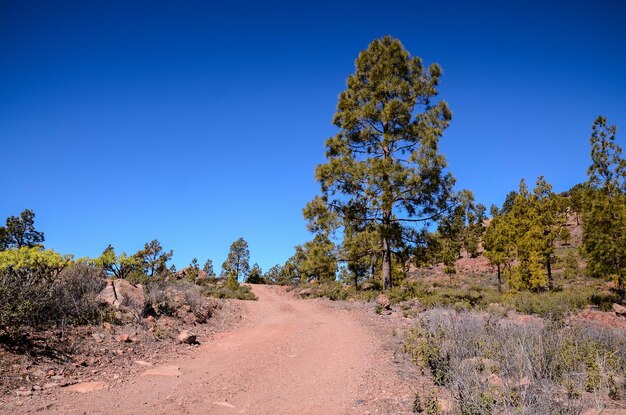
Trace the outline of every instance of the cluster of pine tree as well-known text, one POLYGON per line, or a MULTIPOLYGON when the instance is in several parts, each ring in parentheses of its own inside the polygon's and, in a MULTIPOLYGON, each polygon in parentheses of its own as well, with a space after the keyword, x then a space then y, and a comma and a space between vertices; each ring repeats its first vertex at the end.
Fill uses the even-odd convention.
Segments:
MULTIPOLYGON (((409 263, 419 265, 444 263, 446 272, 455 274, 455 263, 461 256, 476 257, 483 252, 497 271, 500 289, 505 282, 511 288, 537 291, 552 289, 556 241, 567 241, 569 235, 565 225, 568 215, 574 214, 584 227, 582 252, 587 260, 588 274, 595 276, 613 276, 623 299, 626 250, 625 163, 615 139, 616 128, 601 117, 596 120, 591 139, 592 164, 588 172, 589 180, 564 194, 556 194, 544 177, 539 177, 532 192, 523 179, 517 192, 511 192, 501 208, 491 206, 492 220, 487 220, 485 206, 475 202, 471 191, 454 192, 455 179, 448 171, 444 155, 439 152, 438 143, 453 116, 446 103, 436 97, 442 70, 436 63, 424 68, 421 58, 410 56, 398 39, 386 37, 373 41, 355 60, 356 71, 347 79, 347 89, 340 94, 333 122, 339 132, 325 142, 327 162, 316 167, 316 178, 321 186, 321 192, 303 210, 314 239, 296 248, 296 252, 284 265, 275 267, 269 280, 278 282, 335 281, 337 277, 358 287, 360 282, 366 280, 380 282, 381 288, 390 289, 405 274, 409 263)), ((574 263, 577 259, 568 257, 565 262, 574 263)))

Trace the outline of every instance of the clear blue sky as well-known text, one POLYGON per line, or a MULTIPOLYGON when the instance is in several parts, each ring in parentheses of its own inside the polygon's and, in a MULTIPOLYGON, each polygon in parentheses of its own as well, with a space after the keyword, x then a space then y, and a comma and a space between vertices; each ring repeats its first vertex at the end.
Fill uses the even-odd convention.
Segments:
POLYGON ((589 160, 588 138, 593 120, 601 113, 619 127, 618 141, 624 148, 626 124, 626 9, 620 1, 419 2, 310 2, 305 6, 293 1, 246 3, 170 1, 0 1, 0 221, 29 207, 37 213, 37 227, 45 232, 47 247, 79 256, 97 256, 109 243, 132 254, 153 238, 175 251, 174 262, 181 268, 196 256, 202 264, 210 256, 219 269, 231 242, 241 236, 249 241, 252 259, 265 269, 290 257, 293 246, 309 239, 300 210, 318 191, 312 172, 323 159, 323 141, 335 132, 330 121, 347 76, 354 70, 354 58, 375 38, 390 34, 400 39, 411 53, 444 67, 440 96, 449 102, 455 116, 441 143, 459 188, 470 188, 483 204, 500 203, 524 176, 531 182, 544 174, 558 192, 584 180, 589 160))

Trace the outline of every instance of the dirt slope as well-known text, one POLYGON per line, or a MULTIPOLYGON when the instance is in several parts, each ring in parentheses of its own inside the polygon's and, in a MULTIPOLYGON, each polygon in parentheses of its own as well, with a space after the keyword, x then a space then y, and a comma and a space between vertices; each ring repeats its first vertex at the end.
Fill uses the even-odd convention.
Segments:
POLYGON ((323 301, 298 300, 278 287, 253 286, 259 301, 245 303, 245 322, 241 328, 214 338, 180 360, 149 369, 121 385, 104 384, 94 385, 94 389, 106 388, 85 393, 74 392, 67 388, 59 389, 44 406, 25 405, 17 411, 62 414, 327 414, 408 413, 411 401, 411 382, 401 381, 393 362, 394 351, 388 346, 390 335, 374 328, 367 320, 374 321, 377 316, 324 305, 323 301))

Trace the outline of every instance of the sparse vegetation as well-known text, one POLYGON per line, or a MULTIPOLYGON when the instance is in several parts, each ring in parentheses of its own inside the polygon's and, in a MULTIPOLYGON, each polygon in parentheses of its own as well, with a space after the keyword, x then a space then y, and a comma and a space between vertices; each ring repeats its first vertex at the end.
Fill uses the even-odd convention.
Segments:
POLYGON ((485 414, 544 413, 577 414, 584 408, 600 403, 604 398, 623 399, 623 386, 616 383, 626 368, 626 335, 622 332, 591 326, 568 326, 549 320, 542 324, 523 324, 503 318, 496 318, 486 313, 458 312, 448 309, 434 309, 420 315, 418 326, 409 333, 405 348, 412 358, 431 373, 436 384, 445 387, 451 394, 455 403, 454 414, 485 414))

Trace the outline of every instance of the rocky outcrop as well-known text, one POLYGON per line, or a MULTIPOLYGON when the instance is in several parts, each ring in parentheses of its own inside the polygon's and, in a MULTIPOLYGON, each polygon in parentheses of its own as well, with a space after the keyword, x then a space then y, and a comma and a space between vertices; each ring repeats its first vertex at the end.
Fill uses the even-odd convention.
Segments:
POLYGON ((139 284, 138 285, 134 285, 123 279, 107 280, 107 286, 101 291, 97 297, 97 301, 103 304, 107 304, 118 310, 122 310, 123 311, 129 309, 139 312, 143 310, 146 302, 146 298, 143 286, 139 284))
POLYGON ((382 308, 387 310, 391 309, 391 303, 389 299, 386 295, 382 294, 379 294, 375 300, 376 304, 382 308))

